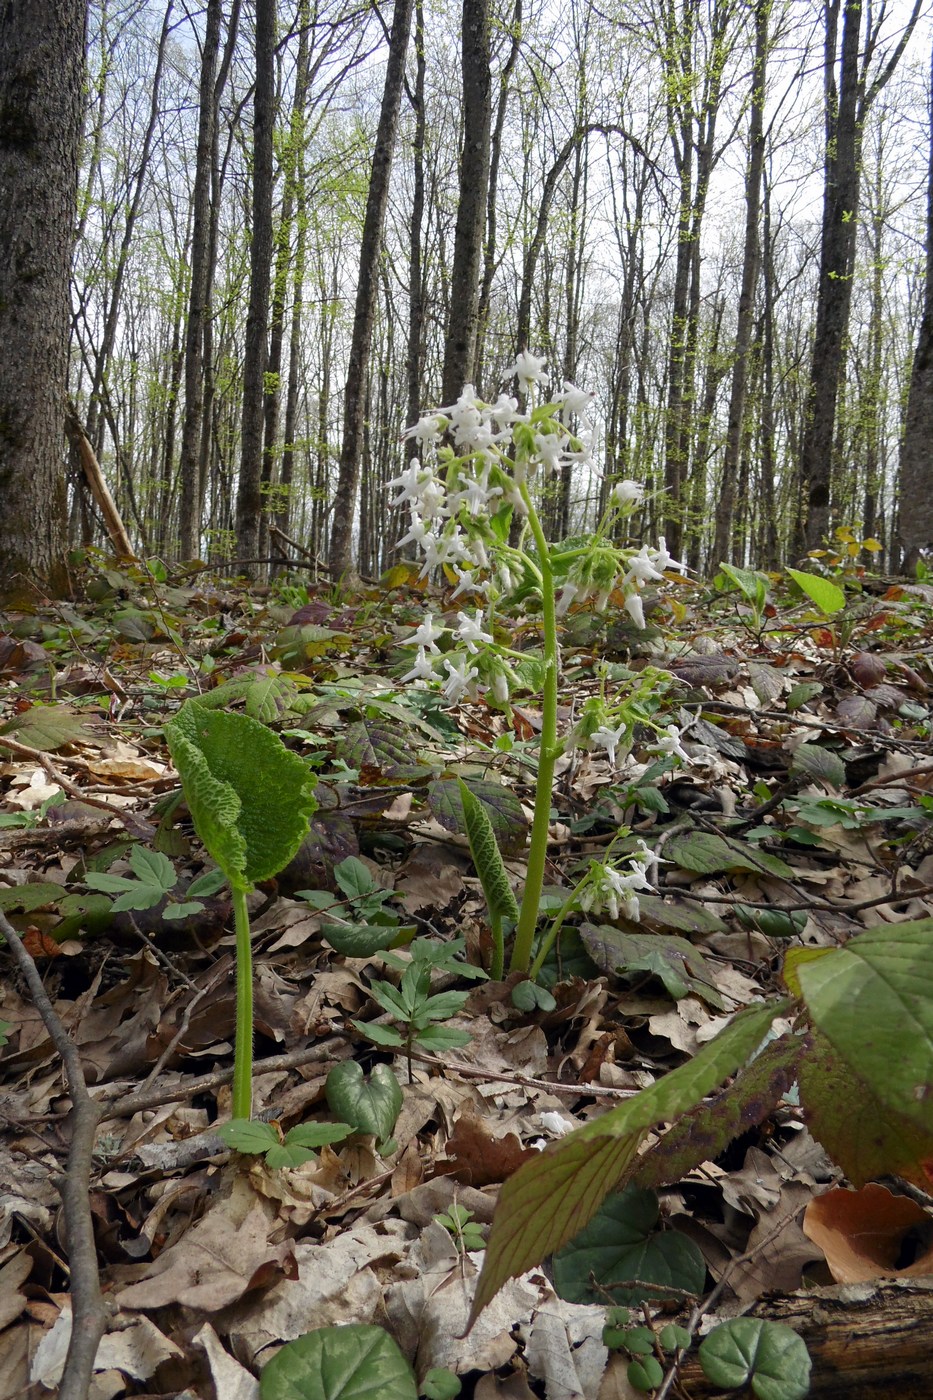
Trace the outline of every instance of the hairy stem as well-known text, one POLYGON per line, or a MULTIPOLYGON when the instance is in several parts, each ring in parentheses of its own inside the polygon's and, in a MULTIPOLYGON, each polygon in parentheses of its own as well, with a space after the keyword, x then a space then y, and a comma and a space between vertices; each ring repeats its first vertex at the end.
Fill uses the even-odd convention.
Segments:
POLYGON ((232 1100, 232 1116, 236 1119, 249 1119, 251 1115, 252 1066, 253 1050, 253 996, 251 946, 249 917, 245 890, 234 888, 232 892, 236 941, 236 1024, 234 1070, 232 1100))

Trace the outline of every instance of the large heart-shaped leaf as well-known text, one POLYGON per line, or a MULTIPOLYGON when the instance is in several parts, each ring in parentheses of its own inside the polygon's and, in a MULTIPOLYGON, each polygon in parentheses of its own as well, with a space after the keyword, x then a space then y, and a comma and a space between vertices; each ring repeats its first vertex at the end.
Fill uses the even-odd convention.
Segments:
POLYGON ((801 1400, 809 1393, 811 1364, 805 1343, 799 1335, 787 1325, 754 1318, 737 1318, 721 1324, 704 1339, 699 1350, 699 1360, 708 1379, 717 1387, 735 1389, 750 1383, 753 1394, 760 1400, 801 1400))
POLYGON ((325 1089, 328 1103, 332 1111, 359 1132, 372 1135, 384 1142, 391 1134, 402 1106, 402 1090, 391 1068, 385 1064, 375 1064, 367 1081, 361 1066, 355 1060, 347 1060, 331 1069, 327 1077, 325 1089))
POLYGON ((260 1400, 417 1400, 417 1388, 413 1372, 393 1339, 379 1327, 358 1324, 320 1328, 286 1344, 265 1367, 260 1378, 260 1400))
POLYGON ((276 874, 292 859, 308 829, 308 823, 316 808, 313 776, 299 756, 288 750, 268 728, 248 716, 209 709, 189 701, 164 728, 170 752, 181 777, 192 818, 200 839, 235 889, 245 889, 276 874))
POLYGON ((630 1187, 606 1199, 587 1226, 553 1257, 554 1277, 557 1293, 569 1302, 603 1302, 608 1288, 617 1304, 637 1304, 649 1297, 656 1302, 663 1297, 660 1286, 670 1286, 678 1297, 684 1292, 698 1294, 702 1293, 707 1270, 698 1246, 681 1233, 658 1230, 659 1208, 656 1192, 630 1187), (653 1289, 632 1288, 619 1290, 619 1285, 630 1279, 658 1286, 653 1289))

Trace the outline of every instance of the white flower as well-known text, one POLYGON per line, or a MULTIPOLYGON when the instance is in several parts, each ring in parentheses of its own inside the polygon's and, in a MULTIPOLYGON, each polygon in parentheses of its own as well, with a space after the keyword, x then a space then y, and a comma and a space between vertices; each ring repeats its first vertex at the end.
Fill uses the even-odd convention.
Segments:
POLYGON ((582 390, 566 380, 563 387, 561 410, 562 421, 566 423, 570 417, 574 415, 587 422, 587 414, 592 405, 594 396, 591 391, 582 390))
POLYGON ((466 693, 472 694, 476 692, 474 683, 478 675, 478 669, 474 666, 468 667, 469 659, 468 655, 459 655, 454 662, 447 656, 444 660, 444 666, 448 673, 448 679, 441 687, 443 693, 450 703, 455 703, 466 693))
POLYGON ((424 518, 430 520, 436 517, 442 517, 448 513, 446 505, 446 490, 445 485, 433 477, 431 477, 423 483, 420 492, 419 501, 420 511, 424 518))
POLYGON ((620 906, 628 918, 639 922, 640 912, 636 891, 652 889, 642 863, 643 851, 638 851, 634 858, 635 863, 626 871, 611 863, 599 864, 594 862, 591 866, 590 879, 580 894, 579 901, 581 909, 585 911, 607 912, 612 919, 618 919, 620 906))
POLYGON ((416 543, 419 547, 424 547, 424 542, 430 533, 428 525, 418 516, 413 511, 411 526, 408 532, 397 541, 396 548, 400 549, 410 543, 416 543))
POLYGON ((645 486, 633 480, 628 479, 617 482, 612 491, 614 502, 623 507, 630 505, 641 505, 645 492, 645 486))
POLYGON ((667 549, 665 537, 661 536, 659 539, 659 549, 653 552, 655 556, 655 562, 658 569, 663 570, 670 568, 681 572, 685 572, 685 564, 675 560, 669 553, 667 549))
POLYGON ((595 730, 589 737, 590 745, 606 749, 611 767, 615 768, 617 764, 616 756, 618 747, 626 733, 626 726, 624 723, 614 730, 604 725, 595 730))
POLYGON ((634 581, 639 588, 649 581, 663 580, 663 575, 655 566, 654 560, 651 556, 657 557, 657 552, 652 550, 647 546, 642 546, 641 550, 629 559, 629 569, 623 579, 623 585, 634 581))
POLYGON ((463 612, 459 612, 457 618, 459 626, 453 634, 456 639, 463 642, 469 652, 475 655, 480 649, 478 643, 489 644, 493 643, 493 637, 482 630, 482 614, 478 608, 473 619, 463 612))
POLYGON ((656 739, 648 748, 648 752, 678 757, 688 764, 692 761, 690 756, 683 748, 681 744, 682 735, 680 730, 673 722, 656 739))
POLYGON ((577 1124, 565 1118, 561 1113, 554 1111, 543 1111, 538 1116, 542 1129, 547 1132, 553 1137, 562 1137, 573 1131, 577 1124))
POLYGON ((646 625, 642 600, 640 596, 636 593, 628 593, 625 598, 624 607, 638 627, 644 629, 646 625))
POLYGON ((489 487, 489 469, 488 464, 477 479, 466 478, 462 480, 462 488, 454 498, 458 506, 462 504, 467 508, 471 516, 475 517, 487 509, 490 501, 496 496, 502 495, 502 487, 489 487))
POLYGON ((546 359, 537 357, 526 350, 519 353, 515 363, 508 373, 517 377, 522 388, 526 392, 541 379, 546 365, 546 359))
POLYGON ((416 424, 405 431, 403 435, 405 439, 413 438, 422 449, 427 445, 435 442, 440 439, 446 426, 446 420, 440 415, 434 414, 420 418, 416 424))
POLYGON ((474 580, 474 570, 468 569, 456 570, 458 577, 458 585, 451 596, 452 599, 458 597, 461 593, 475 592, 478 586, 474 580))
POLYGON ((448 414, 456 445, 474 447, 474 436, 482 427, 481 403, 477 400, 474 385, 465 385, 461 394, 455 405, 443 411, 448 414))
MULTIPOLYGON (((414 680, 434 679, 434 670, 432 662, 428 657, 424 646, 419 646, 415 665, 401 678, 402 683, 414 680)), ((437 651, 436 646, 432 650, 437 651)))
POLYGON ((387 488, 400 487, 398 495, 389 502, 392 507, 396 507, 407 501, 420 504, 423 491, 427 483, 433 480, 433 473, 422 465, 418 459, 414 458, 406 469, 398 476, 387 483, 387 488))
POLYGON ((501 431, 517 419, 518 400, 502 392, 494 405, 489 406, 488 413, 490 418, 498 427, 501 431))
POLYGON ((428 613, 415 632, 407 640, 407 644, 416 646, 420 649, 427 648, 433 653, 437 653, 439 649, 436 644, 436 640, 447 630, 442 626, 435 626, 433 619, 433 615, 428 613))
POLYGON ((556 474, 560 471, 562 460, 562 445, 557 435, 536 433, 534 439, 535 447, 546 471, 556 474))
POLYGON ((556 602, 556 612, 557 616, 561 616, 565 615, 573 601, 574 601, 579 591, 578 585, 573 582, 569 582, 562 586, 556 602))
POLYGON ((505 705, 509 702, 510 692, 508 678, 505 670, 497 670, 493 676, 490 688, 493 696, 497 703, 501 705, 505 705))

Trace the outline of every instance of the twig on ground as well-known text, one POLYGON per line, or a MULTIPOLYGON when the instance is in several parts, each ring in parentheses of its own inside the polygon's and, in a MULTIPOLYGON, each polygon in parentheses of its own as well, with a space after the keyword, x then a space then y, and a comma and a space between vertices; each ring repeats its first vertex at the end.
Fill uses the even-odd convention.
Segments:
POLYGON ((70 1116, 72 1127, 66 1174, 61 1183, 71 1287, 72 1329, 58 1395, 60 1400, 87 1400, 99 1343, 107 1325, 108 1315, 101 1293, 90 1199, 91 1163, 101 1111, 89 1095, 77 1049, 54 1010, 34 962, 14 927, 0 912, 0 928, 13 959, 22 974, 48 1034, 61 1057, 72 1105, 70 1116))

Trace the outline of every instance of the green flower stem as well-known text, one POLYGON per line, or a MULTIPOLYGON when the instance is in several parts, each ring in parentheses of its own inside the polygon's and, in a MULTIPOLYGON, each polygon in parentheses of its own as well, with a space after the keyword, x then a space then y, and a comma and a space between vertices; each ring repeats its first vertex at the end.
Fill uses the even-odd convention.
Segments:
POLYGON ((252 1063, 253 1055, 253 993, 250 924, 245 890, 233 887, 232 894, 235 924, 236 950, 236 1022, 234 1072, 232 1099, 232 1118, 249 1120, 251 1116, 252 1063))
POLYGON ((558 936, 567 917, 575 908, 578 897, 591 878, 591 872, 589 872, 575 885, 555 916, 542 940, 536 956, 529 971, 529 980, 536 981, 546 959, 558 936))
POLYGON ((527 484, 522 481, 520 490, 528 511, 527 520, 537 547, 543 614, 543 652, 545 669, 540 744, 534 812, 525 884, 510 964, 510 971, 528 972, 544 879, 555 764, 564 747, 557 742, 557 722, 559 662, 554 580, 548 545, 528 491, 527 484))

